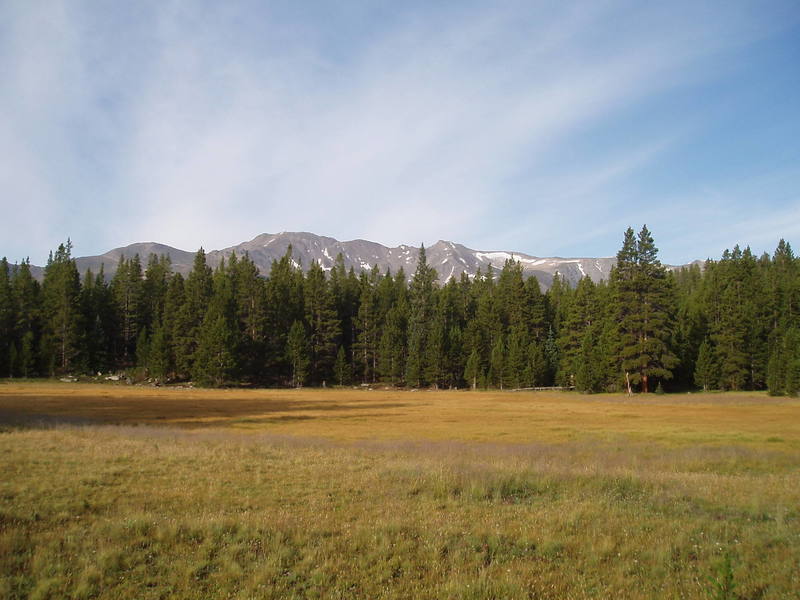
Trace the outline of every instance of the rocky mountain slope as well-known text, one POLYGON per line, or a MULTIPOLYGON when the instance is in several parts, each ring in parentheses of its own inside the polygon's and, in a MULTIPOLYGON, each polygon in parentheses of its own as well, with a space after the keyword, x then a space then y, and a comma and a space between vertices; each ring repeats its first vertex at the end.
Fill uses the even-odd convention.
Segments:
MULTIPOLYGON (((249 241, 227 248, 207 252, 207 262, 214 268, 222 258, 234 253, 242 256, 246 251, 264 275, 268 275, 273 261, 283 256, 291 245, 294 264, 306 269, 314 259, 328 272, 335 263, 337 255, 341 253, 347 270, 351 267, 357 272, 370 269, 376 264, 382 273, 389 269, 396 274, 401 267, 410 278, 417 265, 418 247, 403 245, 391 248, 365 240, 342 241, 305 232, 283 232, 276 234, 262 234, 249 241)), ((428 262, 437 272, 442 282, 465 273, 472 278, 480 268, 483 273, 491 265, 496 271, 502 268, 506 260, 513 258, 521 263, 525 276, 536 276, 544 288, 549 288, 556 272, 574 285, 586 274, 594 281, 607 279, 615 262, 614 257, 586 258, 538 257, 510 251, 478 251, 453 242, 441 240, 426 249, 428 262)), ((186 274, 190 271, 195 253, 156 243, 138 243, 114 249, 102 255, 76 258, 78 269, 83 274, 88 268, 97 273, 102 265, 108 278, 114 273, 121 256, 129 258, 138 253, 144 265, 151 253, 169 255, 174 271, 186 274)), ((34 268, 34 274, 41 278, 41 268, 34 268)))

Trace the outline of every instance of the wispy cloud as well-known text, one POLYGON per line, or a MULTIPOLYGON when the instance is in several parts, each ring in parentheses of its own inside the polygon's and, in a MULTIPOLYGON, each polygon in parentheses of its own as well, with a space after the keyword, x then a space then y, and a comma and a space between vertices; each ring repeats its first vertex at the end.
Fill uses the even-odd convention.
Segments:
POLYGON ((459 4, 434 10, 424 7, 297 8, 244 3, 211 3, 202 7, 173 2, 101 10, 87 4, 18 2, 4 8, 0 67, 10 85, 0 92, 0 110, 14 117, 0 124, 0 178, 4 191, 3 253, 39 255, 68 234, 77 239, 79 253, 94 253, 132 241, 156 240, 188 249, 224 247, 264 231, 308 230, 345 239, 363 237, 390 244, 452 239, 472 245, 536 253, 613 254, 621 228, 650 216, 674 224, 669 207, 658 205, 677 191, 647 189, 641 175, 678 146, 692 143, 693 128, 685 120, 706 115, 699 106, 672 119, 632 122, 631 114, 678 91, 715 80, 729 52, 770 35, 780 26, 783 2, 755 14, 750 4, 688 3, 652 9, 636 3, 611 1, 580 3, 509 3, 486 8, 459 4), (650 199, 621 216, 624 200, 644 191, 650 199))

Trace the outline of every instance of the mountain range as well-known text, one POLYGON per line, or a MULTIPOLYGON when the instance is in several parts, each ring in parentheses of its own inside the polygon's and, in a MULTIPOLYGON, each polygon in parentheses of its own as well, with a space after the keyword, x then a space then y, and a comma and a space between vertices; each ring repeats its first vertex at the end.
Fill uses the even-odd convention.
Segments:
MULTIPOLYGON (((224 258, 235 252, 239 257, 247 253, 264 276, 269 275, 272 261, 283 257, 291 245, 294 265, 306 269, 314 259, 328 272, 334 266, 337 256, 341 252, 346 269, 354 268, 356 272, 372 269, 376 264, 382 273, 389 269, 395 274, 402 267, 410 278, 416 268, 419 248, 406 245, 390 247, 366 240, 339 241, 333 238, 305 232, 282 232, 275 234, 264 233, 251 240, 227 248, 206 252, 207 262, 213 268, 224 258)), ((586 274, 595 282, 608 278, 612 267, 616 261, 615 257, 585 258, 538 257, 517 252, 503 251, 478 251, 454 242, 441 240, 426 249, 427 263, 437 271, 441 283, 465 273, 472 278, 480 268, 483 273, 490 265, 498 272, 509 258, 520 261, 525 277, 535 276, 544 289, 549 288, 556 273, 574 286, 586 274)), ((145 267, 149 254, 169 255, 173 270, 185 275, 191 270, 195 253, 152 242, 144 242, 113 249, 103 255, 76 257, 78 271, 82 274, 90 269, 97 274, 102 264, 106 277, 112 277, 122 256, 130 258, 138 253, 145 267)), ((43 268, 32 266, 33 276, 42 279, 43 268)))

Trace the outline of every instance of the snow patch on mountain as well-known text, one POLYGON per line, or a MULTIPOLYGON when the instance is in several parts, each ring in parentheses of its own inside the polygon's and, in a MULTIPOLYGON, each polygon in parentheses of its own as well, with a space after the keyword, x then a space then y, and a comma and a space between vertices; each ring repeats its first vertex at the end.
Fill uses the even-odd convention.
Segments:
MULTIPOLYGON (((419 249, 406 245, 391 248, 365 240, 339 241, 335 239, 306 232, 283 232, 279 234, 262 234, 251 240, 231 247, 206 253, 208 263, 212 268, 234 253, 242 257, 246 252, 263 276, 268 276, 273 262, 282 258, 291 247, 292 254, 290 260, 292 267, 306 269, 316 260, 327 273, 331 271, 337 255, 342 254, 346 271, 352 268, 357 274, 363 270, 371 270, 376 264, 382 274, 389 270, 393 275, 403 269, 407 278, 411 278, 416 268, 419 249)), ((615 262, 615 258, 575 258, 539 257, 505 251, 477 251, 450 241, 440 241, 426 249, 428 263, 439 275, 442 284, 452 277, 459 278, 463 272, 472 280, 480 268, 484 273, 490 265, 496 274, 508 259, 518 261, 522 268, 524 277, 536 276, 544 290, 549 288, 556 273, 574 286, 586 274, 595 282, 608 278, 615 262)), ((107 278, 113 276, 121 256, 130 258, 137 253, 145 264, 150 253, 169 255, 173 270, 186 275, 192 268, 194 253, 155 243, 139 243, 112 250, 100 256, 78 257, 76 261, 79 271, 84 274, 89 268, 96 273, 103 265, 107 278)), ((40 279, 42 271, 40 267, 33 267, 32 272, 40 279)))

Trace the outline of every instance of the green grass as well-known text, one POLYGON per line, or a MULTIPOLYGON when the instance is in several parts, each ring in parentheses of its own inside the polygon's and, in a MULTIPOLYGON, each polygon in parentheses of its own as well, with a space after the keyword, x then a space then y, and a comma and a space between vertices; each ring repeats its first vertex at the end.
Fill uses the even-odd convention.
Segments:
POLYGON ((660 446, 628 438, 506 444, 463 441, 396 440, 341 442, 291 436, 220 430, 96 425, 47 428, 6 427, 0 438, 0 598, 501 598, 706 598, 733 590, 736 598, 795 598, 800 592, 800 477, 796 450, 779 445, 660 446))

